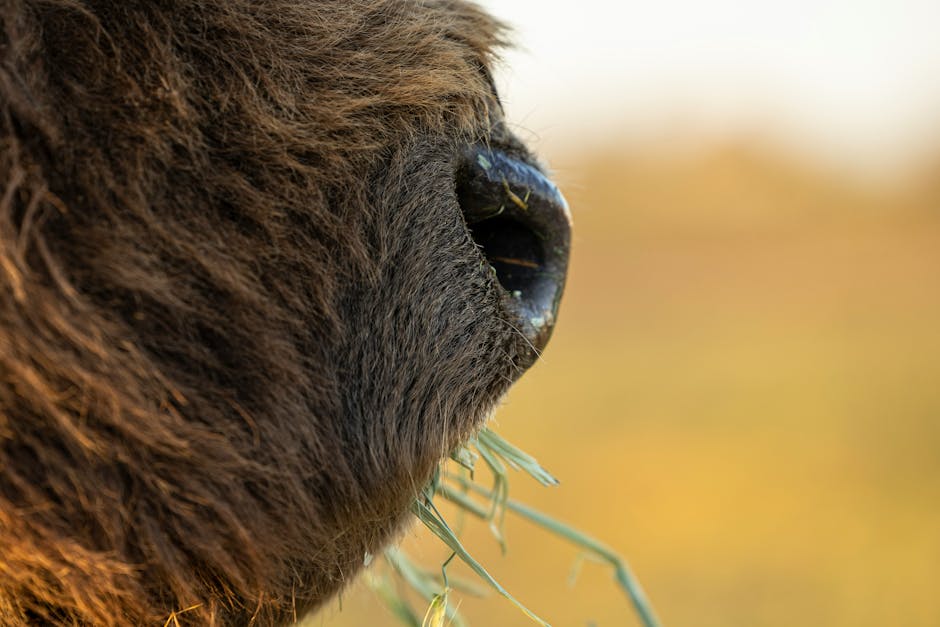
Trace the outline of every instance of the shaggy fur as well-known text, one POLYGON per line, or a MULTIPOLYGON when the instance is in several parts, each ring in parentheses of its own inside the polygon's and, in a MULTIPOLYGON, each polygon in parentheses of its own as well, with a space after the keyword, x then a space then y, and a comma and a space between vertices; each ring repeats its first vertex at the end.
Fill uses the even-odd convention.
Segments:
POLYGON ((293 620, 336 593, 401 527, 409 503, 441 457, 476 428, 517 375, 524 350, 499 289, 468 234, 454 192, 455 159, 473 141, 518 146, 505 132, 486 69, 503 36, 500 26, 473 6, 454 0, 4 0, 0 6, 0 620, 4 624, 162 624, 176 611, 182 624, 271 624, 293 620))

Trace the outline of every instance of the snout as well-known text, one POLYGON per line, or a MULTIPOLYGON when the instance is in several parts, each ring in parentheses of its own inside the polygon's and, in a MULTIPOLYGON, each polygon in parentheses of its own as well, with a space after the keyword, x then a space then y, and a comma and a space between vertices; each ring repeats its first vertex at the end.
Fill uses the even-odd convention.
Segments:
POLYGON ((545 347, 554 328, 565 283, 569 259, 571 218, 567 203, 558 189, 536 166, 508 153, 483 147, 475 147, 466 154, 457 173, 457 196, 472 236, 505 292, 505 301, 520 325, 518 329, 527 341, 530 355, 525 367, 531 365, 545 347))

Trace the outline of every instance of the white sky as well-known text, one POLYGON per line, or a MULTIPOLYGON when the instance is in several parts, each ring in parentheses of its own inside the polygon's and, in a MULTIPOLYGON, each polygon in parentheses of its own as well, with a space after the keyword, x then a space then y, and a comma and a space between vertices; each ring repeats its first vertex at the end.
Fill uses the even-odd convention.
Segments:
POLYGON ((654 0, 618 2, 599 0, 482 0, 483 6, 515 26, 522 49, 508 55, 508 68, 497 77, 511 118, 549 148, 571 141, 623 137, 643 140, 740 134, 765 135, 785 147, 810 152, 832 162, 864 170, 903 166, 926 150, 940 148, 940 0, 788 0, 654 0))

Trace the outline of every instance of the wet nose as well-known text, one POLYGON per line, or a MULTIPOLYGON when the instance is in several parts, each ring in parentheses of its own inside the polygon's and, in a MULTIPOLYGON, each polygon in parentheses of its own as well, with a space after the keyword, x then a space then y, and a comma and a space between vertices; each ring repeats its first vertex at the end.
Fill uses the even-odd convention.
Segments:
POLYGON ((472 236, 506 292, 508 306, 516 315, 522 331, 532 350, 530 365, 545 347, 553 331, 566 279, 570 247, 571 218, 567 203, 558 189, 535 165, 501 151, 476 146, 467 153, 457 173, 457 196, 472 236))

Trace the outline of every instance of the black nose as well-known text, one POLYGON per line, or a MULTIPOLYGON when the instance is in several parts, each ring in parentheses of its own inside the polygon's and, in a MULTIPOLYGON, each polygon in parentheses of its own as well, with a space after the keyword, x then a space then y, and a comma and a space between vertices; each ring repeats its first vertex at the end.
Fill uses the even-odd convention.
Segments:
POLYGON ((571 217, 566 201, 555 185, 535 166, 500 151, 478 147, 469 151, 457 173, 457 196, 471 233, 505 291, 507 304, 517 316, 521 331, 531 347, 530 364, 544 348, 552 333, 565 283, 569 258, 571 217))

